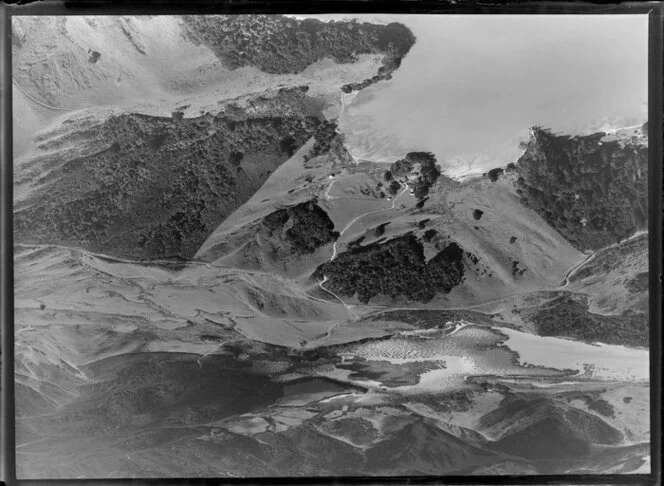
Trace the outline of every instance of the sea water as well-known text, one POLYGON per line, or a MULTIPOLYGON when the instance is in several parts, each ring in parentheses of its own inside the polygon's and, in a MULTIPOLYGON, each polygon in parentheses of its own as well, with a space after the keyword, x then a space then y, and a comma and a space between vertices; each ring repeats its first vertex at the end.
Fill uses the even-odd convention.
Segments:
POLYGON ((359 20, 405 23, 418 39, 390 81, 382 81, 366 88, 347 101, 339 126, 354 157, 391 163, 409 151, 432 151, 452 177, 479 172, 515 161, 522 152, 518 143, 528 139, 528 129, 535 124, 558 131, 591 132, 610 124, 625 126, 644 122, 647 118, 647 15, 577 16, 548 16, 370 15, 359 20))

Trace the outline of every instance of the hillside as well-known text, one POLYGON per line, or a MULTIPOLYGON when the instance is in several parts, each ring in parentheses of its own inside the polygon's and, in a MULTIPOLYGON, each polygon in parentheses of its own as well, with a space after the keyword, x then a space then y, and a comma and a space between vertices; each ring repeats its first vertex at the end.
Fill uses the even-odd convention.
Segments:
POLYGON ((396 68, 416 40, 413 35, 403 24, 393 23, 386 26, 368 23, 336 21, 324 22, 313 18, 299 19, 277 15, 218 16, 183 16, 184 34, 195 43, 208 46, 226 67, 235 69, 245 66, 256 66, 264 72, 272 74, 298 73, 313 63, 325 58, 330 58, 339 63, 344 64, 356 61, 358 55, 380 52, 387 55, 378 74, 383 74, 396 68))
POLYGON ((336 135, 324 144, 308 144, 275 172, 261 189, 241 208, 216 229, 199 250, 197 257, 218 264, 273 271, 291 277, 309 274, 316 283, 328 275, 327 288, 354 301, 389 304, 411 302, 451 305, 470 305, 538 287, 557 288, 571 267, 583 260, 583 254, 575 249, 534 211, 521 203, 515 184, 516 176, 512 173, 493 179, 480 177, 460 182, 441 174, 432 154, 414 153, 389 165, 354 161, 345 148, 342 136, 336 135), (266 239, 256 237, 261 219, 267 216, 274 206, 292 207, 315 197, 340 234, 333 247, 329 243, 306 259, 281 258, 278 265, 270 253, 272 246, 254 243, 266 239), (433 268, 438 260, 431 260, 451 245, 459 247, 464 255, 461 273, 464 279, 450 278, 450 284, 439 284, 438 278, 428 279, 422 269, 430 264, 433 268), (409 283, 396 284, 404 275, 403 271, 415 278, 409 283), (386 284, 389 272, 393 277, 396 287, 386 284), (332 262, 327 262, 331 252, 339 256, 332 262), (391 265, 382 265, 390 254, 391 265), (414 244, 396 244, 412 239, 414 244), (400 246, 404 251, 390 248, 400 246))
POLYGON ((203 242, 226 217, 248 200, 279 166, 293 155, 338 108, 341 86, 395 69, 415 39, 402 24, 376 25, 367 23, 302 21, 287 17, 258 15, 237 17, 229 16, 62 18, 50 23, 38 18, 20 18, 13 23, 14 81, 17 95, 15 108, 29 114, 15 129, 16 154, 32 151, 16 159, 16 240, 68 244, 111 255, 141 259, 194 257, 203 242), (27 31, 50 36, 50 55, 39 63, 41 45, 27 31), (108 105, 92 111, 89 105, 108 105), (279 56, 267 48, 278 48, 279 56), (113 51, 106 49, 113 39, 113 51), (169 34, 159 35, 159 27, 169 34))
POLYGON ((590 302, 590 309, 595 312, 609 314, 617 314, 630 310, 636 312, 643 312, 649 308, 649 284, 648 233, 642 231, 619 243, 598 251, 594 256, 570 274, 568 278, 568 286, 570 290, 581 292, 589 296, 590 302))
POLYGON ((23 114, 14 126, 14 153, 16 157, 25 155, 33 148, 31 141, 36 133, 54 123, 58 123, 61 116, 81 109, 115 105, 136 113, 165 116, 179 110, 186 118, 217 110, 218 102, 279 87, 309 86, 311 95, 330 118, 339 113, 339 90, 344 86, 388 75, 395 69, 414 41, 412 33, 401 24, 388 26, 343 22, 323 25, 323 32, 314 32, 318 24, 279 16, 242 16, 243 22, 232 16, 75 16, 51 17, 26 16, 12 18, 12 41, 14 112, 23 114), (260 24, 269 27, 270 36, 252 36, 260 24), (281 56, 265 55, 268 49, 279 49, 281 56), (272 60, 278 64, 276 68, 269 65, 272 60), (254 55, 244 53, 244 48, 254 55))
POLYGON ((531 137, 516 165, 519 176, 517 182, 522 203, 532 208, 577 248, 583 250, 593 250, 621 240, 647 226, 647 195, 648 151, 644 139, 648 134, 645 126, 626 137, 608 135, 602 132, 591 135, 573 137, 555 134, 547 130, 536 127, 531 132, 531 137))
POLYGON ((462 249, 455 243, 450 244, 429 260, 425 260, 423 244, 411 233, 380 243, 358 246, 340 254, 337 259, 320 266, 313 276, 320 280, 327 276, 328 281, 327 285, 342 296, 352 297, 356 294, 359 301, 365 304, 374 296, 381 294, 394 298, 404 296, 409 300, 427 303, 438 293, 448 293, 461 282, 464 276, 464 258, 472 258, 472 255, 465 255, 462 249))
MULTIPOLYGON (((470 86, 469 77, 459 77, 451 53, 488 72, 458 31, 443 29, 443 43, 427 42, 439 16, 390 16, 368 17, 379 23, 266 15, 14 17, 12 25, 14 115, 14 275, 17 469, 20 479, 311 477, 650 473, 650 347, 648 327, 647 126, 635 126, 582 136, 534 128, 519 160, 458 160, 421 142, 396 150, 401 138, 379 127, 378 118, 440 141, 446 139, 476 151, 501 130, 453 115, 455 109, 487 117, 484 94, 460 98, 461 89, 440 89, 452 78, 470 86), (402 95, 406 110, 366 118, 376 125, 354 137, 343 120, 348 113, 369 114, 376 99, 395 109, 402 95), (422 114, 436 101, 447 105, 430 120, 422 114), (485 173, 464 171, 489 161, 497 166, 485 173), (382 156, 374 161, 359 144, 382 156)), ((496 65, 512 78, 533 64, 498 55, 496 65)), ((498 79, 479 76, 484 88, 496 89, 498 79)), ((513 113, 495 111, 506 125, 513 113)))
POLYGON ((312 109, 304 87, 280 90, 227 103, 217 115, 207 115, 195 118, 164 118, 133 114, 118 114, 93 127, 70 124, 66 134, 39 140, 38 148, 44 154, 22 165, 16 175, 17 182, 28 181, 29 193, 15 205, 15 235, 18 242, 43 242, 74 245, 117 256, 145 259, 171 257, 188 258, 193 256, 207 236, 228 215, 247 200, 261 186, 268 176, 310 137, 320 123, 321 114, 312 109), (79 145, 95 147, 93 152, 80 154, 79 145))

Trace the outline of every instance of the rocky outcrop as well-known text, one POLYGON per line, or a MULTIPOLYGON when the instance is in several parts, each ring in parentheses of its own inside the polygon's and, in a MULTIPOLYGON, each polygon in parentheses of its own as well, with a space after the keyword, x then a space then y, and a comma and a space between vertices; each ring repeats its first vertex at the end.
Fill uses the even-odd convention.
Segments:
POLYGON ((647 194, 648 152, 647 145, 638 141, 604 139, 605 133, 576 137, 555 134, 548 130, 536 127, 531 130, 531 137, 516 165, 518 173, 517 185, 522 203, 536 211, 579 250, 596 249, 618 241, 647 226, 647 194))
POLYGON ((34 171, 28 162, 16 180, 31 180, 32 189, 26 197, 17 201, 14 216, 16 241, 68 244, 117 256, 145 259, 174 257, 191 258, 209 234, 233 211, 251 197, 273 171, 312 136, 322 120, 310 112, 304 87, 277 91, 243 98, 227 104, 219 114, 190 118, 169 118, 132 114, 122 114, 111 117, 92 129, 67 135, 71 140, 79 138, 96 147, 96 151, 83 153, 61 149, 59 139, 40 141, 45 154, 40 156, 40 170, 34 171), (42 177, 28 177, 32 173, 42 177))
POLYGON ((315 272, 314 277, 320 279, 327 277, 326 287, 340 295, 350 297, 356 294, 359 301, 366 304, 372 298, 380 294, 385 295, 393 299, 400 297, 425 303, 431 301, 437 293, 448 293, 463 281, 465 252, 455 243, 451 243, 430 260, 426 261, 422 244, 412 232, 381 243, 375 243, 363 246, 356 245, 333 260, 320 266, 315 272))

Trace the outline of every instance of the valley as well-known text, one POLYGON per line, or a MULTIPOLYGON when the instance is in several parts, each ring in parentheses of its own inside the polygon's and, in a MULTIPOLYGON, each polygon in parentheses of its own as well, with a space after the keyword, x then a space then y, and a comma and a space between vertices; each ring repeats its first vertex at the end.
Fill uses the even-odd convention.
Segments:
POLYGON ((14 27, 15 111, 25 108, 15 138, 14 261, 17 465, 20 478, 40 479, 181 477, 404 476, 647 473, 650 465, 647 186, 647 125, 588 135, 560 134, 535 126, 518 159, 487 171, 458 177, 434 152, 411 151, 382 160, 357 157, 357 134, 347 134, 341 122, 359 93, 392 82, 419 40, 406 24, 308 20, 277 16, 245 16, 236 24, 225 16, 157 17, 16 18, 14 27), (43 47, 26 32, 53 36, 48 60, 38 63, 43 47), (102 49, 116 40, 117 53, 102 49), (92 63, 88 49, 101 53, 92 63))

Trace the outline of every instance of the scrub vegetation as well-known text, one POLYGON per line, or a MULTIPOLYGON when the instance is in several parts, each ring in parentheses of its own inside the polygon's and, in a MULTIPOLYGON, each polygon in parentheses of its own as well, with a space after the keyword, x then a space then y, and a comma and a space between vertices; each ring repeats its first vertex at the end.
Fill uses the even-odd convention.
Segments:
POLYGON ((438 292, 447 293, 462 282, 464 277, 464 251, 455 243, 451 243, 429 261, 425 260, 423 245, 413 233, 407 234, 387 241, 353 248, 338 255, 336 259, 320 266, 316 271, 317 277, 328 276, 327 286, 335 292, 345 296, 357 295, 358 300, 366 304, 375 296, 382 294, 391 298, 404 297, 409 300, 426 303, 432 300, 438 292))
POLYGON ((601 132, 583 137, 575 137, 554 134, 549 130, 535 127, 523 154, 517 162, 518 175, 517 184, 523 204, 533 209, 577 248, 582 250, 597 249, 624 239, 636 231, 647 226, 647 196, 648 148, 645 144, 616 141, 601 141, 605 134, 601 132))
MULTIPOLYGON (((329 57, 339 63, 354 63, 360 54, 385 54, 385 59, 376 76, 380 80, 400 66, 401 60, 415 43, 415 38, 408 28, 398 23, 379 25, 354 21, 337 21, 325 22, 315 19, 297 19, 280 15, 198 15, 183 17, 185 35, 194 43, 207 45, 227 68, 234 69, 253 65, 269 74, 299 73, 315 62, 329 57)), ((361 89, 359 82, 357 86, 348 84, 345 90, 350 91, 361 89)), ((376 81, 366 80, 367 85, 376 81)))

